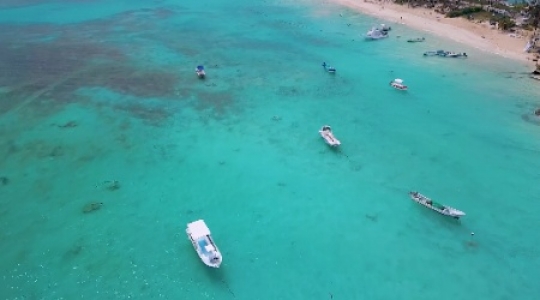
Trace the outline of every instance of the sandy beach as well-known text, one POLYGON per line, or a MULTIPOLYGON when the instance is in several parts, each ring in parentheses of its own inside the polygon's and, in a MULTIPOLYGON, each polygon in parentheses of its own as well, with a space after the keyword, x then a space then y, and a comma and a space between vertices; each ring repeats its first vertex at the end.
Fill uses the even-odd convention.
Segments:
POLYGON ((425 31, 435 35, 453 40, 457 42, 471 46, 480 50, 496 54, 506 58, 513 59, 533 64, 533 55, 523 51, 527 43, 530 32, 523 32, 524 36, 518 36, 505 32, 500 31, 494 28, 487 23, 478 23, 461 18, 447 18, 429 9, 420 7, 414 8, 383 1, 359 0, 329 0, 329 2, 333 2, 382 19, 416 29, 425 31))

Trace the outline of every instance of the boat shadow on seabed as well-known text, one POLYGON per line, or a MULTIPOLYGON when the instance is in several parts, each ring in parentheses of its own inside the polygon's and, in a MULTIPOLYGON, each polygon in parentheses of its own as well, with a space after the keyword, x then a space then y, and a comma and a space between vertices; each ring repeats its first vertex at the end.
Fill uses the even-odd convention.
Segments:
POLYGON ((211 268, 206 268, 204 269, 206 273, 206 274, 212 282, 213 283, 221 283, 228 293, 232 295, 234 299, 236 297, 235 294, 230 287, 226 279, 226 270, 222 268, 215 269, 211 268))
POLYGON ((540 115, 532 114, 523 114, 522 117, 523 120, 528 123, 538 126, 540 126, 540 115))

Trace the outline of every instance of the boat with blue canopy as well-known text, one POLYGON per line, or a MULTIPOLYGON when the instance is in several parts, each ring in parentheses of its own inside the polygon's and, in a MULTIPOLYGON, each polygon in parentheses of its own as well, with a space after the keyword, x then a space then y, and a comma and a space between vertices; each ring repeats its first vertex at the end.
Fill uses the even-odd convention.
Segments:
POLYGON ((219 268, 222 262, 222 256, 217 246, 212 238, 211 233, 209 229, 204 220, 198 220, 188 224, 186 231, 188 237, 201 260, 204 264, 210 267, 215 268, 219 268))
POLYGON ((205 75, 205 70, 203 65, 198 65, 200 66, 197 66, 195 70, 198 77, 201 78, 205 78, 206 74, 205 75))

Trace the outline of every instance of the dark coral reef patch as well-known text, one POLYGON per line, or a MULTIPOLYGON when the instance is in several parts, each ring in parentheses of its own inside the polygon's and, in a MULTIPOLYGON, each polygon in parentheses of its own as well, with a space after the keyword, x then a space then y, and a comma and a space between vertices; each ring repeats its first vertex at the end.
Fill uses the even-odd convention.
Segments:
POLYGON ((178 54, 178 59, 194 55, 191 48, 187 49, 183 53, 182 48, 172 49, 166 45, 171 39, 160 33, 159 20, 173 16, 177 12, 169 7, 129 11, 118 14, 108 19, 101 19, 80 23, 60 25, 48 24, 4 24, 0 26, 0 87, 0 115, 10 112, 30 113, 34 119, 47 116, 74 102, 90 105, 105 105, 131 113, 134 117, 149 120, 156 125, 160 119, 167 119, 173 114, 167 108, 166 101, 191 100, 193 95, 201 100, 193 107, 197 109, 208 109, 211 105, 217 114, 222 115, 226 107, 232 103, 232 95, 212 96, 207 93, 197 91, 189 76, 194 74, 176 71, 169 66, 154 64, 150 59, 142 59, 135 57, 148 49, 148 40, 144 38, 126 38, 126 36, 135 37, 153 36, 152 43, 163 45, 178 54), (82 97, 76 92, 82 88, 105 88, 137 100, 114 103, 95 103, 91 96, 82 97), (151 105, 145 102, 149 97, 155 102, 151 105), (160 43, 160 38, 164 39, 164 43, 160 43))

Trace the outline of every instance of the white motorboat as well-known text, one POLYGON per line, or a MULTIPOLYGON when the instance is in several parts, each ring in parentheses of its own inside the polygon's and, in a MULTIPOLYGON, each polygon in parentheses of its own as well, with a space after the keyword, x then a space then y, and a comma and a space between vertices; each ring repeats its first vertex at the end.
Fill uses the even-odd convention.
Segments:
POLYGON ((198 255, 205 265, 215 268, 219 268, 222 262, 222 256, 219 250, 213 240, 209 229, 203 220, 198 220, 191 223, 188 222, 186 232, 188 237, 192 243, 198 255))
POLYGON ((381 29, 382 31, 386 31, 387 32, 391 30, 391 27, 387 25, 383 24, 381 24, 381 29))
POLYGON ((319 132, 321 136, 325 141, 328 145, 335 147, 339 146, 341 143, 333 134, 330 126, 328 125, 324 125, 319 132))
POLYGON ((435 202, 429 198, 423 195, 418 192, 408 192, 412 200, 443 215, 452 217, 458 219, 463 216, 465 216, 464 212, 454 208, 435 202))
POLYGON ((408 88, 407 86, 403 84, 403 80, 398 78, 390 82, 390 84, 394 89, 401 90, 407 90, 408 88))
POLYGON ((385 38, 389 37, 388 36, 388 32, 384 30, 381 30, 376 27, 373 27, 366 33, 365 38, 368 40, 377 40, 385 38))
POLYGON ((204 66, 200 65, 196 67, 195 71, 198 77, 202 79, 206 77, 204 66))

